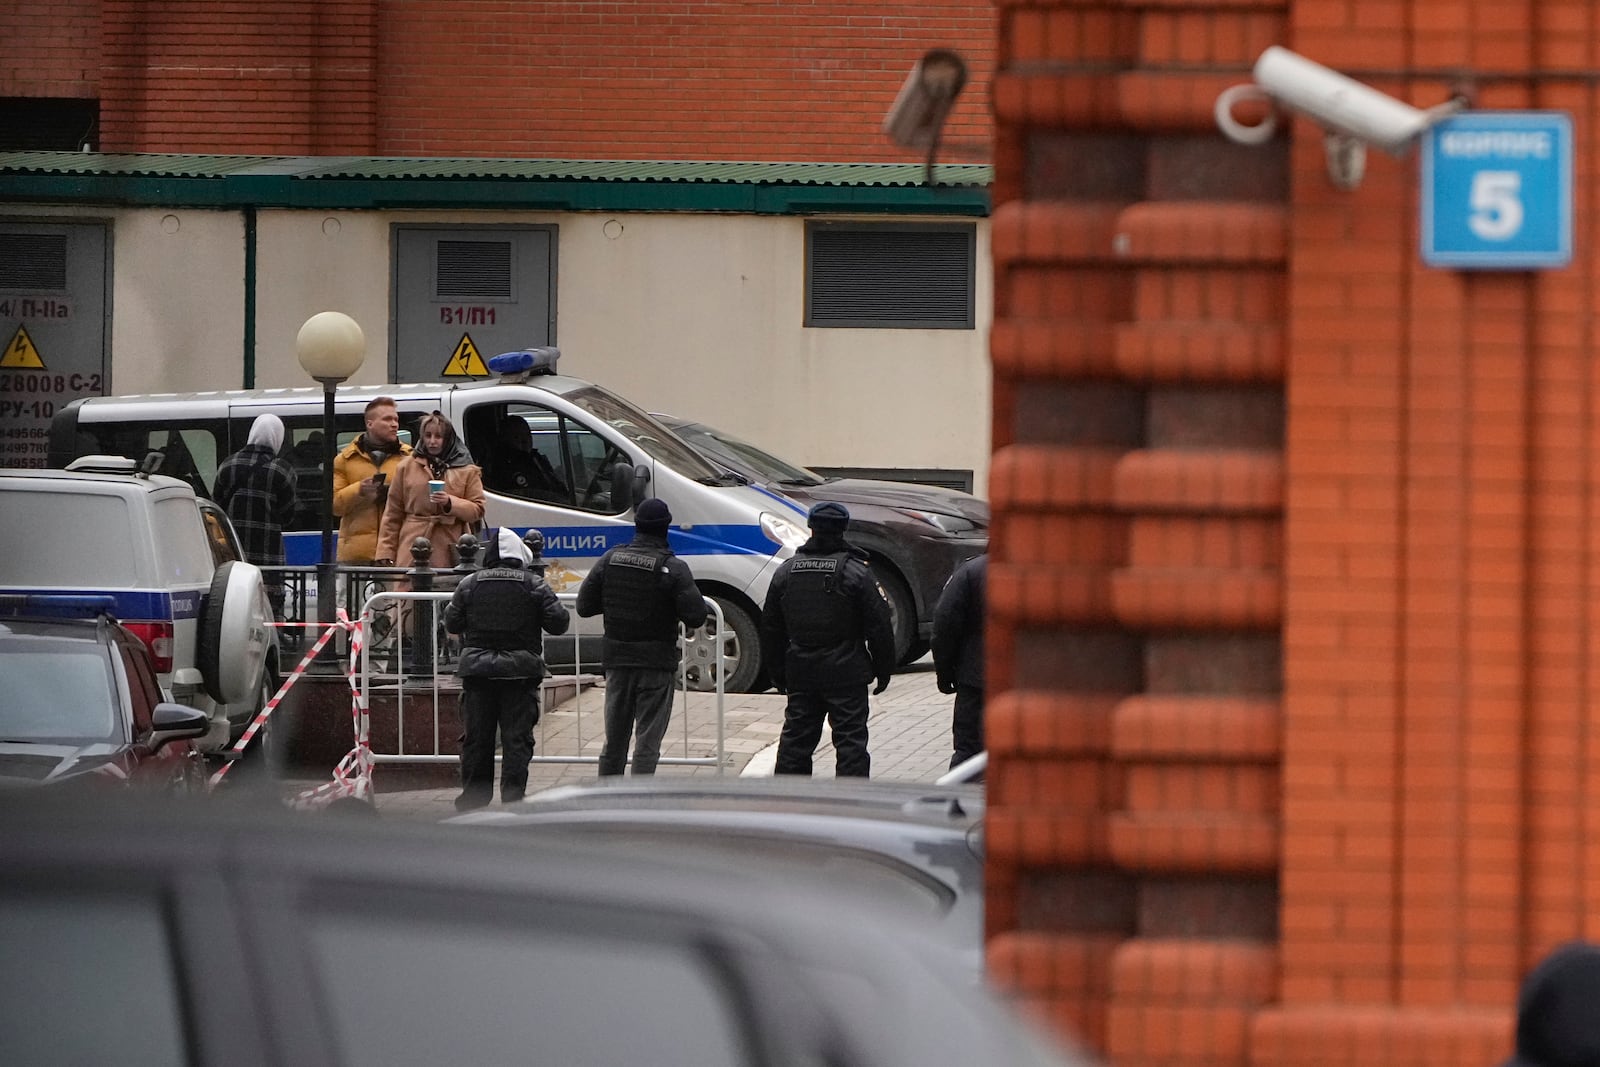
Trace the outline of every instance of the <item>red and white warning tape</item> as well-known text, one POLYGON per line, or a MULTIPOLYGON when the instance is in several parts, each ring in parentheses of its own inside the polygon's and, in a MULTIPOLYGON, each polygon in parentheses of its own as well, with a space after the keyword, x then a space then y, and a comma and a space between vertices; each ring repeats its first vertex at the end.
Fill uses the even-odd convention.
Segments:
POLYGON ((363 644, 364 629, 359 621, 350 624, 341 611, 340 618, 352 632, 347 681, 352 694, 352 710, 354 746, 334 769, 332 780, 297 794, 289 803, 292 808, 303 809, 323 807, 345 796, 368 801, 372 794, 372 772, 374 763, 370 746, 368 700, 357 679, 363 644))
MULTIPOLYGON (((337 631, 344 630, 351 632, 351 658, 346 678, 353 694, 353 713, 356 747, 334 770, 334 780, 297 795, 290 803, 295 807, 320 807, 343 795, 352 795, 364 799, 371 794, 371 759, 365 694, 360 689, 356 679, 356 668, 362 648, 362 627, 359 621, 351 621, 344 610, 340 608, 335 622, 327 627, 228 751, 230 757, 241 753, 277 708, 285 695, 305 673, 310 664, 337 631)), ((213 789, 223 780, 237 761, 230 758, 210 777, 208 784, 213 789)), ((309 627, 317 624, 274 624, 281 626, 296 625, 309 627)))

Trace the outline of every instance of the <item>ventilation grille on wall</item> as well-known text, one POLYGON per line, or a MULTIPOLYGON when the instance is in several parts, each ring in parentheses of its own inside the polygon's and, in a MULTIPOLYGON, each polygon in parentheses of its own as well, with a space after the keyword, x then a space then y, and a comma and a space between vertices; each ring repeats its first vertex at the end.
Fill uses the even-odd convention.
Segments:
POLYGON ((67 288, 67 238, 66 234, 18 233, 0 233, 0 290, 63 291, 67 288))
POLYGON ((439 300, 512 299, 512 245, 505 241, 479 241, 439 240, 437 247, 436 293, 439 300))
POLYGON ((808 275, 806 325, 820 327, 974 328, 975 227, 966 226, 859 225, 816 223, 808 228, 808 275))

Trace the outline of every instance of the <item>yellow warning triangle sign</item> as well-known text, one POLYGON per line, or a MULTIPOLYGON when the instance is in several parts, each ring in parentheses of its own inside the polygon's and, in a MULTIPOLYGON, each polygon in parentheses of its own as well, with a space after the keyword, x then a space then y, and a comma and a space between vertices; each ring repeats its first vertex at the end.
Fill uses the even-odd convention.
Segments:
POLYGON ((0 368, 9 369, 46 369, 35 345, 24 326, 20 325, 0 357, 0 368))
POLYGON ((465 376, 489 376, 490 372, 469 334, 464 334, 441 373, 444 377, 465 376))

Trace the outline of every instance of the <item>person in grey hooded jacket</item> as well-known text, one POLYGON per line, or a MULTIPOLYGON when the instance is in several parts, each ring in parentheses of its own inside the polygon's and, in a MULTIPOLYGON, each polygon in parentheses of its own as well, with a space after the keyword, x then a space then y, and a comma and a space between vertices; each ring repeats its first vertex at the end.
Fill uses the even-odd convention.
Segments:
POLYGON ((501 527, 484 532, 488 550, 482 568, 463 578, 445 609, 446 630, 464 636, 456 672, 462 686, 461 708, 464 724, 461 753, 462 792, 454 803, 460 811, 486 806, 493 799, 495 741, 498 728, 502 755, 500 783, 502 803, 512 803, 524 797, 534 744, 532 731, 540 716, 538 689, 545 672, 541 631, 555 635, 567 632, 571 616, 547 584, 529 570, 530 552, 513 529, 501 527))

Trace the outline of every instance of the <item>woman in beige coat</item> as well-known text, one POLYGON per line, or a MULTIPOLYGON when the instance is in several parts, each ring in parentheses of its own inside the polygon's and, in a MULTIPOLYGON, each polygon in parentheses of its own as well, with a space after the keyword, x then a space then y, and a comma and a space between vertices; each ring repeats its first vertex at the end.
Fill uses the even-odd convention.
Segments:
POLYGON ((410 546, 417 537, 425 537, 433 544, 429 564, 438 571, 455 567, 454 545, 463 534, 470 532, 483 519, 485 503, 481 472, 447 418, 436 411, 420 419, 414 452, 398 464, 380 525, 376 554, 377 565, 411 566, 410 546), (443 481, 444 492, 431 492, 429 481, 443 481))
MULTIPOLYGON (((411 545, 419 536, 431 542, 430 565, 435 571, 453 569, 456 563, 454 548, 461 535, 471 532, 483 518, 485 501, 481 472, 445 415, 436 411, 419 420, 416 447, 397 467, 379 527, 376 565, 412 566, 411 545), (443 482, 443 491, 433 492, 429 482, 443 482)), ((409 648, 409 674, 428 682, 435 671, 433 604, 424 602, 415 612, 402 605, 402 626, 413 635, 409 648)), ((455 584, 453 578, 433 581, 434 590, 447 590, 455 584)), ((405 590, 409 583, 400 582, 398 587, 405 590)))

